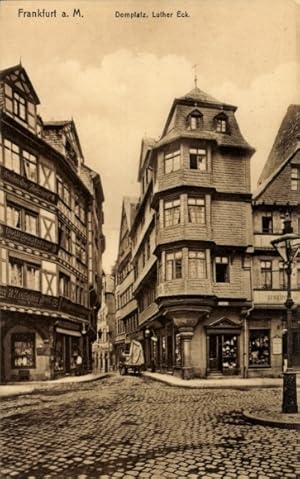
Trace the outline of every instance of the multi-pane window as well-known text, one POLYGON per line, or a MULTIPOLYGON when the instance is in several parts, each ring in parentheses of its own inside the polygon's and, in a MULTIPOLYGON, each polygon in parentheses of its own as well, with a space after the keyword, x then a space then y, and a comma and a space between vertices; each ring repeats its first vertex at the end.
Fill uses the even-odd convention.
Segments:
POLYGON ((78 196, 75 196, 75 215, 79 218, 82 223, 85 223, 85 213, 84 204, 83 204, 78 196))
POLYGON ((12 142, 6 139, 4 141, 4 163, 5 167, 19 174, 20 174, 20 168, 21 160, 20 151, 20 147, 12 142))
POLYGON ((204 224, 205 222, 205 202, 204 198, 193 198, 189 197, 188 200, 188 221, 191 223, 204 224))
POLYGON ((180 150, 176 150, 176 151, 166 154, 165 155, 164 159, 165 169, 165 173, 169 173, 176 170, 180 169, 181 165, 181 157, 180 150))
POLYGON ((71 230, 67 227, 65 227, 65 248, 67 252, 72 253, 72 241, 71 230))
POLYGON ((166 253, 166 280, 170 280, 182 278, 182 252, 180 251, 176 251, 172 252, 166 253))
POLYGON ((70 297, 71 291, 71 286, 70 277, 65 274, 61 272, 59 274, 59 289, 60 295, 65 297, 68 298, 70 297))
POLYGON ((281 289, 285 290, 287 285, 286 280, 287 282, 286 271, 285 264, 282 262, 280 262, 279 265, 279 285, 280 289, 281 289))
POLYGON ((270 330, 249 330, 249 367, 270 367, 270 330))
POLYGON ((272 261, 268 260, 261 260, 260 263, 260 282, 261 288, 266 289, 272 289, 272 261))
POLYGON ((21 174, 31 181, 36 182, 38 181, 37 156, 32 154, 26 150, 21 150, 19 146, 9 140, 5 139, 4 142, 4 163, 5 167, 19 174, 21 174))
POLYGON ((273 231, 273 219, 272 212, 265 212, 262 216, 262 232, 265 233, 272 233, 273 231))
POLYGON ((22 120, 25 121, 27 120, 26 101, 18 92, 13 92, 13 110, 14 114, 22 120))
POLYGON ((13 286, 23 287, 29 289, 36 290, 40 290, 40 266, 35 264, 25 262, 16 258, 10 258, 8 266, 9 266, 9 284, 13 286))
MULTIPOLYGON (((71 195, 69 187, 65 184, 63 182, 62 178, 59 176, 57 176, 57 192, 60 199, 70 208, 71 206, 71 195)), ((75 209, 75 214, 76 212, 76 207, 75 209)))
POLYGON ((170 201, 166 201, 164 204, 164 224, 166 227, 169 226, 176 225, 180 223, 180 199, 175 199, 177 200, 170 201))
POLYGON ((11 348, 12 368, 35 368, 35 333, 13 333, 11 336, 11 348))
POLYGON ((203 171, 207 170, 207 150, 204 148, 190 148, 189 152, 190 166, 191 169, 197 169, 201 171, 203 171))
POLYGON ((34 155, 24 150, 23 149, 23 154, 24 172, 24 176, 31 181, 36 182, 37 182, 37 157, 34 155))
POLYGON ((227 120, 224 118, 217 118, 216 123, 216 131, 222 133, 226 133, 227 129, 227 120))
POLYGON ((77 259, 81 261, 81 262, 85 264, 86 262, 86 245, 85 241, 78 236, 76 236, 76 249, 75 251, 77 259))
POLYGON ((189 278, 194 279, 202 279, 206 278, 206 258, 205 251, 189 251, 188 254, 188 272, 189 278))
POLYGON ((187 120, 187 123, 190 130, 194 130, 200 128, 202 124, 202 116, 200 112, 194 112, 190 114, 187 120))
POLYGON ((299 189, 300 181, 300 168, 292 168, 291 173, 291 190, 293 190, 295 191, 299 189))
POLYGON ((215 258, 215 281, 218 283, 224 283, 229 282, 229 258, 226 256, 219 256, 215 258))
POLYGON ((11 203, 7 203, 7 224, 12 227, 22 230, 30 234, 37 235, 38 233, 38 216, 36 213, 26 209, 18 205, 11 203))
POLYGON ((72 237, 71 230, 64 224, 60 221, 58 223, 58 238, 59 246, 67 251, 67 252, 72 253, 72 237))

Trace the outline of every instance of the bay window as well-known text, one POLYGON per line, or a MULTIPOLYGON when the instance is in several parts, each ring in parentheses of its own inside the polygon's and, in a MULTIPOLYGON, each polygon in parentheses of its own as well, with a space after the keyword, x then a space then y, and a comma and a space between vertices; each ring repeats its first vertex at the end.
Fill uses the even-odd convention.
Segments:
POLYGON ((166 153, 164 157, 165 173, 169 173, 173 171, 179 170, 181 166, 181 154, 179 149, 175 151, 167 154, 166 153))
POLYGON ((174 252, 170 252, 166 253, 166 281, 170 280, 182 278, 182 252, 180 251, 172 251, 174 252))
POLYGON ((189 197, 188 200, 188 220, 190 223, 205 224, 205 202, 204 198, 193 198, 189 197))
POLYGON ((204 148, 190 148, 189 152, 190 164, 190 168, 193 169, 197 169, 201 171, 203 171, 207 170, 207 150, 204 148))
POLYGON ((206 278, 206 258, 205 251, 189 251, 188 254, 188 274, 190 279, 202 279, 206 278))
POLYGON ((164 204, 164 224, 166 227, 176 225, 180 223, 180 199, 175 199, 177 200, 170 201, 166 201, 164 204))

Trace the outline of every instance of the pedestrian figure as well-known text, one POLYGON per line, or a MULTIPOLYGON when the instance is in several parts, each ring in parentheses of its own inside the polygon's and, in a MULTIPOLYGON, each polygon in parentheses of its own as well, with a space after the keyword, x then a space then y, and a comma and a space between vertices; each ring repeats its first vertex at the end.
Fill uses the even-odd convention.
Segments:
POLYGON ((82 373, 82 358, 79 352, 78 355, 76 358, 76 375, 81 375, 82 373))

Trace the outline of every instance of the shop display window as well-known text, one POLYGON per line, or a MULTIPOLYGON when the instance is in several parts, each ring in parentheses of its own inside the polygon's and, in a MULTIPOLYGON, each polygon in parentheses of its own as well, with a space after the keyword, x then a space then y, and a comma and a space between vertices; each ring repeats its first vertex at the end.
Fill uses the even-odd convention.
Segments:
POLYGON ((238 367, 237 350, 237 336, 228 335, 224 335, 223 339, 222 350, 222 369, 223 371, 229 369, 234 369, 238 367))
POLYGON ((270 337, 269 330, 254 330, 249 332, 249 367, 270 367, 270 337))
POLYGON ((35 368, 35 333, 16 333, 12 335, 11 339, 12 341, 12 368, 35 368))
POLYGON ((62 336, 57 335, 56 339, 55 350, 55 371, 60 371, 64 370, 64 340, 62 336))

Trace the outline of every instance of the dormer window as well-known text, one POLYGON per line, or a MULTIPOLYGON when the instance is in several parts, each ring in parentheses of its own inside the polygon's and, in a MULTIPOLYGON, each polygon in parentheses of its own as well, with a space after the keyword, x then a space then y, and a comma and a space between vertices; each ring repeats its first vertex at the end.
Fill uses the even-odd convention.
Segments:
POLYGON ((228 133, 229 130, 228 125, 228 120, 226 115, 225 114, 221 114, 216 117, 215 118, 214 123, 215 121, 215 128, 217 132, 222 133, 228 133))
POLYGON ((195 130, 201 127, 202 125, 202 115, 198 110, 194 110, 187 118, 187 125, 188 129, 193 130, 195 130))

